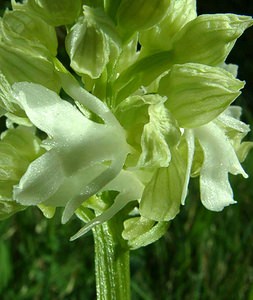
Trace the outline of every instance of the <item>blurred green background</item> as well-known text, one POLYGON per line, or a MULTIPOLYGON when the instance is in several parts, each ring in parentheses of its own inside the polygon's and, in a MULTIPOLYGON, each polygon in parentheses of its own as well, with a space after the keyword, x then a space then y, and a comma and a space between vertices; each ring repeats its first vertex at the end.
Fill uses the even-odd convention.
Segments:
MULTIPOLYGON (((132 300, 205 300, 209 299, 226 300, 253 300, 253 150, 244 163, 245 171, 251 176, 246 181, 240 177, 230 177, 238 204, 229 207, 220 213, 214 213, 204 209, 199 200, 198 182, 194 181, 186 204, 171 225, 166 235, 156 243, 145 248, 131 252, 132 300)), ((0 223, 0 299, 7 300, 46 300, 57 299, 76 300, 80 299, 89 300, 95 299, 95 284, 93 256, 93 241, 91 233, 74 242, 69 242, 68 238, 80 228, 79 220, 74 220, 64 226, 60 224, 60 212, 51 220, 46 220, 37 209, 31 208, 0 223)), ((244 109, 243 120, 253 126, 253 29, 249 29, 239 40, 229 57, 228 61, 239 64, 239 78, 248 81, 243 93, 236 103, 242 105, 244 109)), ((242 0, 212 1, 198 0, 198 14, 207 13, 230 12, 241 14, 253 15, 253 1, 242 0)), ((0 0, 1 14, 11 1, 0 0)), ((253 140, 251 133, 248 139, 253 140)))

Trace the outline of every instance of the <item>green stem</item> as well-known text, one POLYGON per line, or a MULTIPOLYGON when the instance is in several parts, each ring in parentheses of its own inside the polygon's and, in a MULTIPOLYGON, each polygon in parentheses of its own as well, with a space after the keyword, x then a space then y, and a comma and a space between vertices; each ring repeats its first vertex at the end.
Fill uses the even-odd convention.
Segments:
POLYGON ((130 279, 129 256, 129 250, 125 247, 121 234, 117 231, 118 227, 114 220, 95 227, 93 230, 95 245, 95 268, 96 280, 97 300, 130 300, 130 279))

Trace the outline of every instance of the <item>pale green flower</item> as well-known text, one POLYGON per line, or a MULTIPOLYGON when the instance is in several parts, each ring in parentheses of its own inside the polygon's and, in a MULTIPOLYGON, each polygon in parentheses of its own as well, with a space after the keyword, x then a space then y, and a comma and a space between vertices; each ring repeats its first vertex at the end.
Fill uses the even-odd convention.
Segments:
MULTIPOLYGON (((46 141, 48 151, 31 164, 17 186, 14 189, 14 198, 20 203, 24 205, 32 205, 42 203, 51 206, 62 206, 66 207, 63 217, 63 222, 67 221, 78 207, 87 199, 94 194, 98 192, 119 173, 122 168, 129 149, 125 141, 125 136, 123 131, 109 110, 101 103, 99 110, 105 124, 96 123, 88 119, 75 107, 69 103, 63 100, 55 93, 41 86, 30 83, 17 83, 13 87, 18 102, 25 111, 28 117, 33 124, 42 131, 46 132, 49 138, 46 141)), ((89 94, 84 90, 80 89, 77 101, 79 100, 84 105, 91 101, 96 101, 95 97, 89 94)))
POLYGON ((242 141, 249 130, 248 126, 240 121, 240 108, 229 106, 240 94, 245 82, 236 79, 237 66, 227 65, 225 61, 237 39, 253 23, 251 17, 232 14, 197 15, 195 0, 147 1, 71 1, 28 0, 23 3, 13 3, 13 11, 7 11, 1 20, 0 35, 0 68, 3 74, 0 79, 0 113, 6 117, 8 122, 36 127, 47 135, 43 142, 45 153, 26 165, 24 173, 17 178, 15 183, 6 181, 6 186, 13 188, 13 196, 17 204, 38 206, 50 218, 57 206, 64 207, 62 222, 66 223, 74 213, 87 223, 72 239, 79 237, 95 226, 109 220, 119 212, 124 226, 122 234, 131 248, 138 248, 154 241, 164 234, 171 220, 178 214, 186 200, 191 177, 199 177, 201 202, 210 210, 218 211, 235 202, 228 178, 229 174, 247 176, 240 164, 252 147, 252 143, 242 141), (69 57, 69 64, 61 62, 57 50, 56 31, 65 41, 65 49, 69 57), (58 25, 65 25, 66 34, 59 30, 58 25))

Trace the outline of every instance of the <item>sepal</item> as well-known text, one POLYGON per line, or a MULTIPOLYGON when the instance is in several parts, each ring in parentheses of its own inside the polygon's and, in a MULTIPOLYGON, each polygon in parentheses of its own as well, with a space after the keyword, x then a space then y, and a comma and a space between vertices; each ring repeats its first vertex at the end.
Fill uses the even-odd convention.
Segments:
POLYGON ((66 49, 70 57, 71 63, 71 67, 78 73, 87 75, 94 79, 99 78, 109 61, 110 60, 114 61, 118 57, 120 50, 120 40, 113 23, 107 15, 100 8, 94 9, 84 5, 83 10, 84 15, 78 20, 68 33, 66 39, 66 49))
POLYGON ((169 222, 156 222, 152 220, 147 219, 143 217, 133 217, 124 221, 124 229, 122 233, 122 237, 127 241, 128 245, 131 250, 137 249, 148 245, 156 241, 162 237, 166 232, 169 226, 169 222))
POLYGON ((241 112, 241 108, 237 106, 230 106, 219 116, 215 122, 219 126, 224 130, 224 132, 235 150, 235 151, 240 162, 243 162, 246 158, 249 152, 253 147, 253 143, 251 142, 245 141, 247 142, 242 141, 246 135, 250 132, 250 127, 246 124, 240 120, 241 112))
POLYGON ((120 32, 121 31, 124 38, 126 41, 130 37, 136 32, 138 31, 147 29, 153 26, 161 20, 166 14, 170 4, 170 0, 122 0, 119 6, 117 13, 117 21, 120 32))
POLYGON ((141 56, 145 56, 149 53, 152 53, 171 49, 174 38, 183 26, 193 19, 197 18, 196 7, 196 0, 180 0, 182 1, 175 0, 171 0, 169 8, 167 13, 165 17, 158 23, 148 30, 141 31, 139 36, 141 47, 141 56))

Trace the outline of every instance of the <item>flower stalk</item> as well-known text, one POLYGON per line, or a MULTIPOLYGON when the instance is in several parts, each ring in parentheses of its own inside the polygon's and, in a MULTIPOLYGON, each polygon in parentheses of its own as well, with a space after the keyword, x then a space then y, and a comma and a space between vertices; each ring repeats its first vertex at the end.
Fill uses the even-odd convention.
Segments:
POLYGON ((115 225, 115 220, 111 220, 95 227, 94 227, 93 231, 95 246, 95 266, 96 286, 97 300, 130 300, 130 278, 129 255, 129 250, 121 244, 123 240, 119 232, 115 231, 116 223, 115 225))

